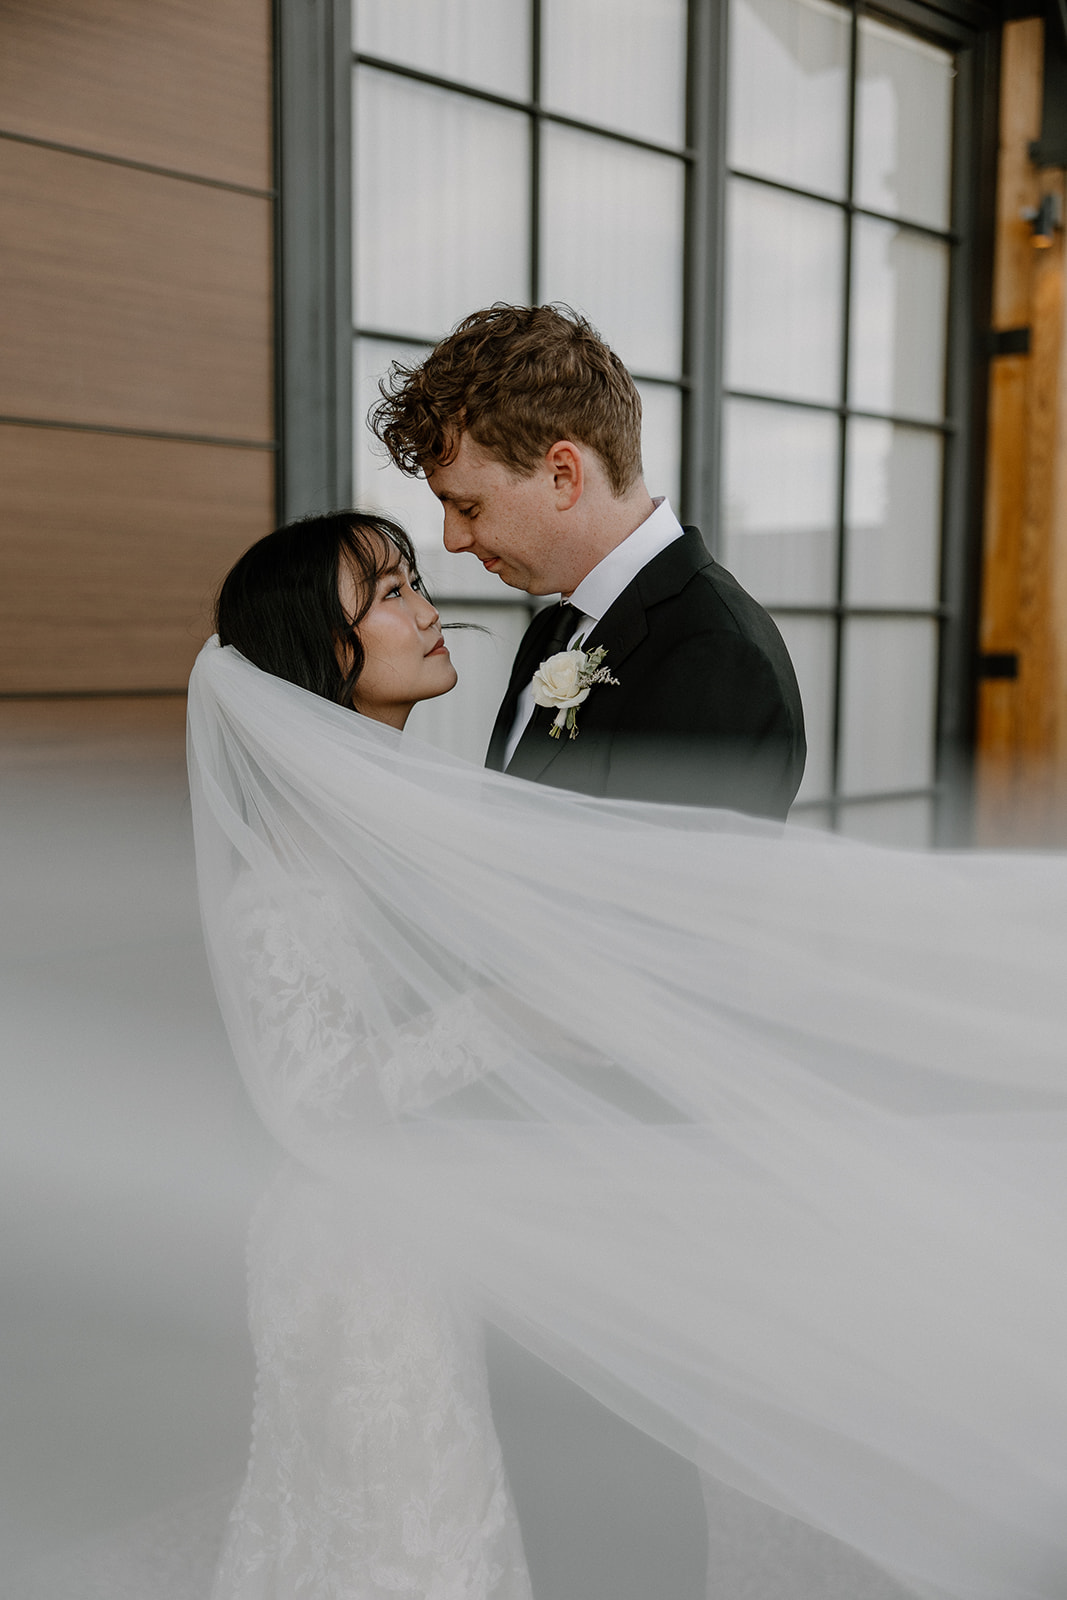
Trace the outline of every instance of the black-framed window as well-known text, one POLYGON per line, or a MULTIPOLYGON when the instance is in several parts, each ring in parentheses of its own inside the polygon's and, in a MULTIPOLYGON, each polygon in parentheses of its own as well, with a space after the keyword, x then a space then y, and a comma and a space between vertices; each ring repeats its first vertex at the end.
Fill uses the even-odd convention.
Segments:
POLYGON ((801 679, 809 731, 809 762, 797 814, 856 835, 916 844, 935 838, 948 764, 939 759, 947 659, 967 596, 953 590, 954 540, 965 537, 959 466, 970 454, 967 399, 974 387, 973 342, 960 312, 974 295, 972 238, 974 30, 910 5, 897 14, 823 0, 729 0, 724 217, 724 299, 721 420, 721 558, 773 611, 787 639, 801 679))
POLYGON ((418 710, 420 730, 470 754, 482 754, 512 654, 531 613, 527 596, 504 588, 471 557, 448 557, 441 548, 439 508, 421 483, 401 479, 378 455, 362 422, 390 361, 417 359, 466 312, 494 301, 564 301, 586 312, 626 362, 641 389, 644 412, 643 451, 651 485, 679 504, 684 388, 687 201, 695 155, 687 143, 688 6, 685 0, 645 0, 630 9, 631 29, 625 36, 600 0, 463 0, 445 7, 427 0, 355 0, 352 10, 354 490, 358 500, 398 515, 415 537, 429 583, 451 619, 480 621, 492 630, 491 639, 459 636, 462 694, 418 710))
POLYGON ((610 9, 592 0, 472 0, 445 7, 422 0, 357 0, 353 8, 354 204, 353 299, 357 493, 405 511, 427 556, 431 577, 441 595, 500 602, 501 587, 472 560, 439 559, 438 515, 420 485, 406 495, 371 453, 361 422, 388 361, 419 356, 468 311, 496 300, 569 302, 586 311, 627 363, 643 392, 645 468, 658 490, 678 504, 684 391, 686 199, 694 153, 686 143, 687 0, 659 0, 630 9, 651 30, 645 50, 639 37, 621 39, 610 9))
POLYGON ((432 582, 454 616, 486 619, 501 641, 495 659, 471 660, 478 704, 461 713, 462 695, 436 703, 431 736, 476 755, 527 606, 474 563, 439 551, 439 514, 424 485, 401 479, 373 454, 362 422, 388 360, 420 355, 464 312, 495 299, 567 299, 598 324, 638 377, 646 409, 646 477, 775 613, 798 662, 813 738, 803 805, 808 821, 889 838, 928 838, 945 787, 946 755, 967 745, 977 506, 974 490, 978 366, 973 328, 982 298, 974 198, 986 156, 975 134, 990 75, 989 18, 968 0, 944 0, 945 10, 893 0, 881 11, 823 0, 631 0, 624 30, 601 0, 313 0, 305 12, 280 5, 283 246, 284 326, 287 513, 355 498, 394 511, 416 533, 432 582), (870 157, 879 116, 896 115, 906 190, 870 157), (886 260, 897 256, 897 323, 885 339, 886 260), (890 676, 895 727, 878 727, 877 690, 890 676), (817 125, 837 95, 836 144, 817 125), (790 122, 788 92, 810 97, 790 122), (822 255, 803 240, 822 229, 822 255))

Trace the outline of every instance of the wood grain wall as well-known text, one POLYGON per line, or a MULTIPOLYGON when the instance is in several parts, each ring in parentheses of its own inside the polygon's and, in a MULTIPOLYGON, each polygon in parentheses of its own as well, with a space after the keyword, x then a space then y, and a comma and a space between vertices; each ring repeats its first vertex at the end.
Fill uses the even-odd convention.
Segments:
POLYGON ((1045 193, 1064 194, 1063 169, 1035 169, 1028 149, 1041 130, 1043 22, 1028 18, 1004 26, 993 321, 995 330, 1029 329, 1030 353, 996 356, 991 372, 981 635, 982 652, 1017 662, 1017 676, 983 680, 979 691, 977 769, 977 836, 983 844, 1067 844, 1067 321, 1064 314, 1065 263, 1063 230, 1056 231, 1051 248, 1036 250, 1024 211, 1036 209, 1045 193))
POLYGON ((274 524, 274 459, 270 0, 5 0, 0 7, 0 201, 6 224, 0 255, 0 696, 180 692, 209 626, 212 594, 233 557, 274 524))

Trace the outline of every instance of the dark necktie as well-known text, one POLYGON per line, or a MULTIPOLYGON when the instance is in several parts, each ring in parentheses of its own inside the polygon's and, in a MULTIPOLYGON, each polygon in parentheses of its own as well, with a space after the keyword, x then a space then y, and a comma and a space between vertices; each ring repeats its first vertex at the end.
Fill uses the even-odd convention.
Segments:
POLYGON ((579 620, 583 614, 572 603, 560 603, 553 630, 545 646, 541 659, 543 661, 567 648, 571 637, 575 631, 579 620))
MULTIPOLYGON (((566 649, 583 613, 570 602, 561 602, 558 608, 558 614, 555 618, 553 630, 542 649, 541 662, 566 649)), ((547 727, 557 714, 555 708, 535 705, 527 727, 547 727)))

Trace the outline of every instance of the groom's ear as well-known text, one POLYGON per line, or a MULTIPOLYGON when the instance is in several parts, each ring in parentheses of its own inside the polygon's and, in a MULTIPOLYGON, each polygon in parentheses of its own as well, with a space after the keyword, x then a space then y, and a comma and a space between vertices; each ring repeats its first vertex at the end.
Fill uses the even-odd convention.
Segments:
POLYGON ((584 463, 581 449, 569 440, 559 440, 546 453, 545 463, 553 479, 557 511, 571 510, 581 497, 584 485, 584 463))

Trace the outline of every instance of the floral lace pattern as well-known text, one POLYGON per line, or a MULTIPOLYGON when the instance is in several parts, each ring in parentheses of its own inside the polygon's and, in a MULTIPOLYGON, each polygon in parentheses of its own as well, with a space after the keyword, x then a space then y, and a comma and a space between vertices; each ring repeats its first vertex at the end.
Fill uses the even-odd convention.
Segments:
MULTIPOLYGON (((335 902, 311 891, 301 905, 262 905, 236 910, 232 933, 249 979, 242 1001, 259 1048, 258 1079, 268 1084, 279 1111, 326 1119, 362 1120, 369 1126, 426 1109, 438 1100, 483 1078, 508 1047, 505 1035, 488 1020, 472 994, 436 1008, 432 1016, 391 1026, 387 1013, 369 1019, 353 997, 385 995, 398 980, 382 967, 371 969, 368 956, 354 947, 335 902)), ((405 994, 398 1010, 410 1010, 410 997, 405 994)))
MULTIPOLYGON (((212 1600, 530 1600, 525 1560, 490 1411, 479 1315, 405 1247, 392 1248, 387 1217, 353 1220, 351 1204, 293 1163, 268 1191, 252 1224, 249 1252, 250 1325, 258 1363, 251 1457, 215 1582, 212 1600)), ((460 1001, 436 1028, 411 1024, 383 1035, 388 1045, 374 1048, 344 976, 344 931, 325 898, 315 905, 315 936, 276 907, 241 909, 232 924, 250 980, 243 1002, 253 1017, 271 1093, 306 1117, 328 1112, 381 1123, 474 1080, 492 1040, 486 1027, 476 1048, 477 1008, 460 1001)))

